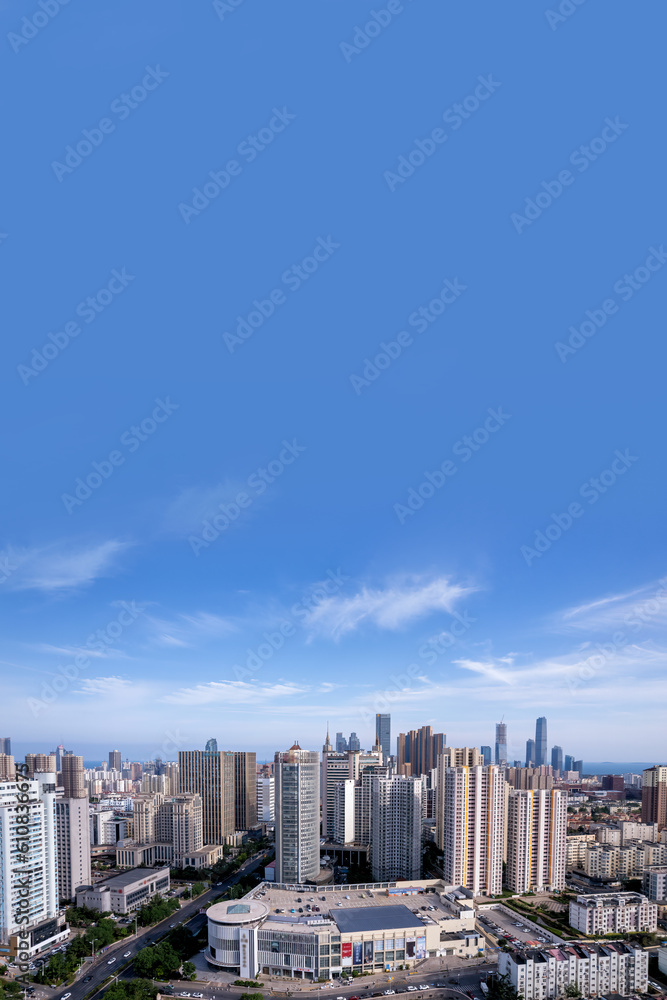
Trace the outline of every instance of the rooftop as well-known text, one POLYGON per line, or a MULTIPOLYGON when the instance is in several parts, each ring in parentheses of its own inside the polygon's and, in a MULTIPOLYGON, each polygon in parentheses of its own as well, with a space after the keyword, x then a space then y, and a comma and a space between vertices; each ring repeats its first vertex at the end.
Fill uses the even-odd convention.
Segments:
POLYGON ((341 933, 350 933, 381 930, 390 930, 411 927, 423 927, 423 921, 404 904, 395 904, 387 906, 366 906, 342 908, 332 915, 341 933))
POLYGON ((108 879, 104 879, 103 882, 99 883, 94 887, 98 890, 102 888, 119 889, 140 881, 152 881, 169 874, 169 868, 165 867, 159 869, 139 868, 128 870, 108 879))

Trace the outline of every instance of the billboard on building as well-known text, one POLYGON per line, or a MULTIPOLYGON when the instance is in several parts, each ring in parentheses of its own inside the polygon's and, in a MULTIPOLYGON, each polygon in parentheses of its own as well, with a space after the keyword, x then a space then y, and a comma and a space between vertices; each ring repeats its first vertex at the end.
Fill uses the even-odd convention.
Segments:
POLYGON ((373 964, 373 941, 364 941, 364 960, 365 964, 373 964))
POLYGON ((415 957, 415 938, 406 938, 406 958, 411 959, 415 957))
POLYGON ((353 943, 353 965, 362 965, 362 941, 357 941, 353 943))
POLYGON ((422 959, 426 957, 426 940, 425 935, 421 937, 417 937, 416 942, 416 959, 422 959))

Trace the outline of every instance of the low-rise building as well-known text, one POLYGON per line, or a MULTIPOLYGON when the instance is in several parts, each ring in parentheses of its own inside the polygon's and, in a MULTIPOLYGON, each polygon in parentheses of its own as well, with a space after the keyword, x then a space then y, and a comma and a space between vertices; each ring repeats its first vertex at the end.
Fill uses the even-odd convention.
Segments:
POLYGON ((132 912, 146 903, 156 895, 166 893, 170 887, 169 867, 160 869, 137 869, 120 874, 94 886, 83 886, 76 893, 76 906, 84 906, 103 912, 125 914, 132 912))
POLYGON ((548 1000, 562 996, 568 986, 576 986, 583 996, 599 996, 614 993, 620 996, 630 996, 648 991, 648 951, 623 943, 614 942, 609 944, 573 945, 540 949, 519 949, 499 953, 498 970, 500 975, 508 975, 512 985, 525 1000, 548 1000))
POLYGON ((568 869, 580 869, 584 867, 586 855, 586 849, 596 843, 596 835, 592 833, 586 834, 572 834, 567 836, 566 845, 566 863, 568 869))
POLYGON ((569 903, 569 925, 586 935, 602 935, 613 932, 652 933, 657 929, 658 907, 645 896, 635 892, 621 892, 617 893, 582 894, 569 903))

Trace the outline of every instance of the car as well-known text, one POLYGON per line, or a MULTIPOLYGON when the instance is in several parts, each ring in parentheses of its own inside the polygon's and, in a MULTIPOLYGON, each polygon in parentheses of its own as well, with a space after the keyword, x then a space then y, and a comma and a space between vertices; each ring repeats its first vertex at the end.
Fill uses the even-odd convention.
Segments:
POLYGON ((128 951, 123 954, 123 958, 127 958, 131 957, 131 951, 128 951))
POLYGON ((358 995, 354 995, 350 997, 349 996, 348 1000, 360 1000, 360 998, 358 995))
POLYGON ((418 991, 418 987, 412 985, 408 985, 407 988, 408 991, 418 991))
POLYGON ((384 995, 394 995, 395 993, 395 991, 391 989, 389 989, 384 991, 384 995))
POLYGON ((199 992, 196 992, 192 994, 192 998, 197 998, 197 1000, 201 1000, 202 997, 203 999, 203 993, 199 992))
POLYGON ((71 993, 68 992, 68 993, 63 994, 60 999, 61 1000, 69 1000, 70 996, 71 998, 71 993))
POLYGON ((91 981, 93 977, 91 976, 86 976, 82 981, 83 983, 87 983, 91 981))
POLYGON ((346 1000, 346 998, 341 996, 340 996, 335 999, 337 1000, 346 1000))
POLYGON ((420 989, 418 990, 426 990, 430 989, 430 986, 426 984, 420 984, 418 988, 420 989))
MULTIPOLYGON (((108 966, 109 965, 113 964, 116 962, 116 958, 112 958, 107 961, 108 966)), ((60 999, 63 1000, 63 998, 60 999)))
POLYGON ((169 925, 169 929, 172 929, 176 927, 177 926, 176 923, 172 923, 169 925))
POLYGON ((183 991, 185 992, 180 992, 178 995, 182 997, 191 997, 191 993, 189 992, 183 991))

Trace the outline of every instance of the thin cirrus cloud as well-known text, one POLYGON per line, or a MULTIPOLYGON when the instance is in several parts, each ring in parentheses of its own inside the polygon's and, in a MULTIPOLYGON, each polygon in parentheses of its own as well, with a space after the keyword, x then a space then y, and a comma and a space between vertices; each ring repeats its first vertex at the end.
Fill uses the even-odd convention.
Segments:
POLYGON ((5 568, 4 582, 6 589, 17 591, 36 590, 48 593, 61 592, 90 585, 98 578, 108 576, 116 569, 119 556, 128 544, 117 540, 110 540, 102 543, 91 545, 60 543, 40 548, 24 549, 8 548, 2 554, 2 561, 5 568))
POLYGON ((155 640, 158 644, 172 647, 191 648, 196 645, 202 639, 225 637, 237 631, 238 627, 236 623, 230 619, 207 612, 198 612, 194 614, 180 614, 175 619, 167 620, 149 617, 148 622, 154 633, 155 640))
POLYGON ((576 630, 593 632, 612 631, 625 628, 635 633, 644 628, 659 628, 667 625, 667 579, 652 582, 629 592, 608 596, 592 602, 564 610, 557 620, 557 626, 576 630))
POLYGON ((161 698, 164 703, 195 706, 218 703, 239 705, 244 704, 252 704, 278 698, 288 698, 307 693, 308 688, 290 682, 280 681, 273 683, 250 683, 242 681, 230 681, 225 680, 202 683, 190 688, 182 688, 161 698))
POLYGON ((79 687, 73 692, 77 694, 91 696, 109 696, 124 693, 131 686, 131 682, 127 679, 117 676, 102 677, 81 679, 79 687))
POLYGON ((305 624, 310 631, 338 639, 366 624, 371 624, 383 630, 395 631, 435 612, 442 611, 451 612, 462 598, 473 592, 476 588, 451 582, 447 577, 442 576, 427 582, 416 581, 391 584, 383 589, 366 587, 351 597, 333 596, 326 599, 309 614, 305 624))

